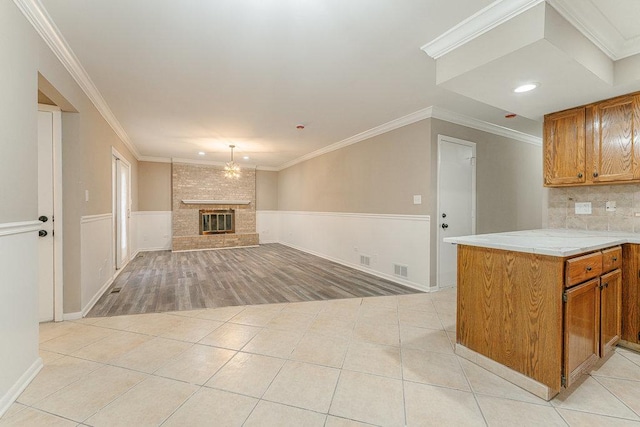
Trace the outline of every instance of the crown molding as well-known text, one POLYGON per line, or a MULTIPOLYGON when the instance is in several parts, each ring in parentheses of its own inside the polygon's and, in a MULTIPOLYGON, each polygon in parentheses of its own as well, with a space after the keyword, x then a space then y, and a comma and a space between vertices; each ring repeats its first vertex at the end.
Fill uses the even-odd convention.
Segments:
POLYGON ((446 54, 474 39, 527 10, 545 1, 543 0, 497 0, 456 25, 432 41, 422 46, 421 49, 431 57, 437 59, 446 54))
MULTIPOLYGON (((223 162, 204 160, 199 160, 179 158, 172 158, 170 163, 179 163, 188 164, 205 165, 223 167, 225 166, 227 162, 223 162)), ((250 170, 255 170, 257 166, 246 164, 238 164, 241 169, 250 170)))
POLYGON ((163 157, 145 156, 141 156, 137 158, 139 159, 137 160, 145 162, 167 163, 172 163, 172 159, 170 158, 163 157))
POLYGON ((635 37, 631 39, 625 39, 620 33, 590 0, 584 0, 577 3, 565 0, 547 0, 550 5, 564 18, 602 51, 611 59, 615 61, 640 53, 640 37, 635 37))
POLYGON ((263 171, 278 172, 280 169, 278 167, 262 166, 258 166, 257 165, 256 170, 263 171))
POLYGON ((482 131, 530 144, 541 146, 542 144, 542 138, 538 137, 505 127, 467 116, 439 107, 433 107, 432 118, 443 120, 452 123, 482 131))
POLYGON ((432 118, 443 120, 452 123, 527 143, 535 145, 542 145, 542 139, 516 130, 501 126, 477 119, 436 106, 431 106, 376 127, 320 149, 274 168, 258 167, 259 170, 269 170, 280 171, 302 162, 382 134, 416 122, 422 120, 432 118))
POLYGON ((428 107, 378 126, 317 150, 301 157, 281 165, 276 169, 279 171, 285 169, 299 163, 319 156, 345 147, 370 138, 377 136, 390 131, 413 123, 431 117, 432 107, 428 107))
POLYGON ((65 68, 91 101, 99 112, 121 140, 137 159, 141 158, 140 154, 121 125, 116 118, 97 88, 64 38, 43 5, 39 0, 14 0, 14 2, 44 41, 60 61, 65 68))

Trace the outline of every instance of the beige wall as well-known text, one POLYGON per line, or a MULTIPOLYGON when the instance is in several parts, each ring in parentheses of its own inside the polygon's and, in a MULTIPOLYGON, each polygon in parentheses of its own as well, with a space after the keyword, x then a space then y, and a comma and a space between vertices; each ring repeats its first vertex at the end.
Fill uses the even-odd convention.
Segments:
POLYGON ((138 171, 138 211, 171 211, 171 163, 146 162, 139 162, 138 171))
POLYGON ((5 54, 6 47, 2 48, 2 79, 12 91, 6 92, 6 98, 11 100, 2 115, 7 121, 2 131, 7 133, 2 139, 0 158, 2 174, 8 173, 12 179, 2 179, 0 195, 3 207, 0 213, 0 222, 37 219, 36 198, 37 193, 36 146, 38 83, 39 73, 51 86, 39 88, 49 99, 64 98, 63 109, 69 110, 70 104, 76 112, 63 112, 62 123, 63 202, 64 280, 64 313, 71 313, 81 311, 80 221, 82 216, 111 213, 112 209, 111 182, 111 151, 114 146, 132 165, 132 211, 138 210, 137 183, 137 161, 67 71, 11 2, 11 26, 0 26, 0 40, 20 53, 13 59, 5 54), (20 35, 6 33, 9 29, 20 27, 20 35), (89 201, 85 202, 85 190, 89 190, 89 201))
POLYGON ((316 211, 431 215, 431 232, 431 282, 435 283, 436 263, 437 209, 437 142, 439 134, 475 142, 477 159, 477 233, 484 233, 539 228, 542 224, 543 203, 542 188, 542 147, 435 119, 427 119, 309 160, 280 171, 278 175, 278 209, 288 211, 316 211), (413 195, 422 195, 422 205, 413 205, 413 195))
POLYGON ((256 170, 256 210, 278 210, 278 172, 268 171, 256 170))
MULTIPOLYGON (((477 166, 476 171, 477 210, 476 230, 477 234, 541 228, 543 208, 542 181, 542 147, 507 138, 440 120, 432 119, 431 139, 432 143, 432 162, 431 166, 432 184, 431 190, 432 208, 430 212, 431 218, 431 236, 437 236, 437 227, 441 224, 437 217, 437 142, 439 134, 465 140, 476 143, 477 166)), ((434 255, 431 260, 431 282, 436 283, 436 259, 434 255)), ((437 239, 431 238, 431 253, 436 254, 437 239)))
MULTIPOLYGON (((435 119, 432 122, 432 131, 433 151, 437 151, 437 138, 439 134, 470 141, 476 143, 477 169, 477 234, 540 228, 542 220, 542 147, 522 142, 435 119)), ((437 170, 437 156, 434 156, 433 171, 437 170)), ((434 195, 438 184, 434 181, 432 192, 434 195)))
POLYGON ((429 120, 424 120, 300 163, 279 172, 278 179, 278 210, 290 211, 346 212, 359 213, 402 214, 429 214, 428 194, 430 180, 429 171, 430 157, 429 142, 431 125, 429 120), (413 205, 413 195, 422 195, 423 205, 413 205))
MULTIPOLYGON (((37 71, 38 60, 37 51, 38 37, 12 1, 1 1, 0 8, 0 91, 3 101, 0 105, 0 224, 37 220, 37 71)), ((38 333, 37 276, 32 269, 37 257, 37 235, 33 232, 0 237, 0 361, 0 407, 10 402, 27 371, 38 359, 38 333), (17 249, 13 246, 17 243, 21 244, 17 249)))

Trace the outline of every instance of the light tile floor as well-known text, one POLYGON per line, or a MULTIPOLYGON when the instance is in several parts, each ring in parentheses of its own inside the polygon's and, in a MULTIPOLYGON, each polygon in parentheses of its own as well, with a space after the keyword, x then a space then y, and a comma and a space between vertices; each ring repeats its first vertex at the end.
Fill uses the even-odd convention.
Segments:
POLYGON ((640 426, 640 354, 621 349, 572 389, 547 402, 454 355, 455 289, 438 293, 213 309, 194 311, 84 319, 76 321, 41 325, 41 355, 46 365, 0 421, 0 425, 45 426, 199 426, 412 426, 477 425, 502 426, 640 426))

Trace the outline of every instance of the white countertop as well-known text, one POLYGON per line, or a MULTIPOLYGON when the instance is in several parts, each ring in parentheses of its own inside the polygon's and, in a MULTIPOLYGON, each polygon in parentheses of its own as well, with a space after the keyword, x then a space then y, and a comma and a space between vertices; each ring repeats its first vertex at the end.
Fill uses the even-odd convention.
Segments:
POLYGON ((444 242, 474 246, 563 257, 576 255, 625 243, 633 243, 640 244, 640 234, 636 233, 588 231, 582 230, 550 229, 530 230, 465 236, 444 238, 444 242))

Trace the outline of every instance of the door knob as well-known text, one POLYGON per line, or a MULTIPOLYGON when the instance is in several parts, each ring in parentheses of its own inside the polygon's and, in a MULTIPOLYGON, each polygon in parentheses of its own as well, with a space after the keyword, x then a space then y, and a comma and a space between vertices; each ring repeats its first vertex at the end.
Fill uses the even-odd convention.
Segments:
POLYGON ((440 226, 444 229, 448 228, 448 224, 444 223, 440 226))
POLYGON ((48 217, 43 215, 39 217, 38 220, 44 223, 48 221, 48 217))
POLYGON ((39 230, 39 237, 44 237, 48 235, 46 234, 48 234, 46 230, 39 230))

